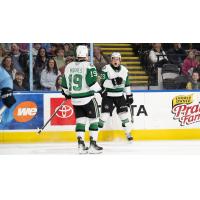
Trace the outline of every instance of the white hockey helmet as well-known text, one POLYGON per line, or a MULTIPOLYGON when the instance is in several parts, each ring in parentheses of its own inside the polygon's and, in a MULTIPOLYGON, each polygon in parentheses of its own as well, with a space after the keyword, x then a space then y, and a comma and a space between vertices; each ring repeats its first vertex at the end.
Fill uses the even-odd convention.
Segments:
POLYGON ((119 58, 121 61, 121 54, 118 52, 113 52, 111 56, 111 61, 112 59, 113 58, 119 58))
POLYGON ((84 58, 88 56, 88 50, 87 46, 81 45, 79 45, 76 50, 76 55, 77 57, 81 57, 84 58))

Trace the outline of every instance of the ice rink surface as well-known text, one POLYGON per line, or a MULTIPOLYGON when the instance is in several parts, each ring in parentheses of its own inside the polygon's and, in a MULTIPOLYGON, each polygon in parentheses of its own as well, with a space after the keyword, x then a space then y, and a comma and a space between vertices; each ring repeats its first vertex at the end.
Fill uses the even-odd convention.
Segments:
MULTIPOLYGON (((103 155, 200 155, 200 140, 187 140, 178 141, 172 140, 174 141, 136 141, 131 144, 125 141, 105 142, 98 142, 104 149, 103 155)), ((0 144, 0 155, 15 154, 59 154, 78 155, 77 147, 77 143, 36 143, 32 144, 0 144)))

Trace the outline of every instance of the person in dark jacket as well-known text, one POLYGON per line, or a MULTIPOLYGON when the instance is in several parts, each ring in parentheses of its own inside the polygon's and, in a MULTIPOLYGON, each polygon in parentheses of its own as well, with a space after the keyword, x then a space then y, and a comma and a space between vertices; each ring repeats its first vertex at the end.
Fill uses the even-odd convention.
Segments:
POLYGON ((40 80, 41 78, 41 74, 42 70, 46 67, 48 61, 48 57, 47 52, 45 48, 41 47, 38 51, 33 69, 33 73, 34 85, 35 89, 40 90, 41 88, 40 80))
POLYGON ((168 58, 170 63, 178 65, 180 68, 181 66, 183 63, 183 62, 187 55, 186 51, 182 48, 180 43, 175 43, 173 44, 173 48, 172 48, 167 52, 168 58))

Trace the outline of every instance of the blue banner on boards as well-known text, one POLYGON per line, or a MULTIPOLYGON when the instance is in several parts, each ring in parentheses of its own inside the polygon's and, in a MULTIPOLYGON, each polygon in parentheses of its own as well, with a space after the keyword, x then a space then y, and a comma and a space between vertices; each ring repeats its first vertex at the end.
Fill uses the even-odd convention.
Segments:
MULTIPOLYGON (((17 101, 10 109, 6 109, 2 116, 0 124, 0 130, 14 130, 25 129, 23 130, 30 129, 37 129, 37 128, 42 126, 43 124, 43 115, 44 117, 43 110, 43 94, 35 94, 21 93, 19 94, 15 94, 16 101, 17 101)), ((0 107, 4 106, 3 105, 1 101, 0 103, 0 107)))

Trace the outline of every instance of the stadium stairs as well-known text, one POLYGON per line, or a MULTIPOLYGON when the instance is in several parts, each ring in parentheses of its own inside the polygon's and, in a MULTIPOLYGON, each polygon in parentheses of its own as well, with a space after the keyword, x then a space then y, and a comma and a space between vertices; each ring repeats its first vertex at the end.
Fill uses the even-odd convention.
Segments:
POLYGON ((148 84, 148 76, 145 71, 141 65, 139 58, 140 57, 135 56, 134 50, 132 44, 126 43, 117 43, 119 44, 113 43, 96 43, 93 45, 100 47, 103 54, 109 56, 113 53, 111 52, 120 52, 122 56, 122 65, 124 65, 128 68, 129 72, 129 76, 130 82, 132 86, 147 86, 148 84))

